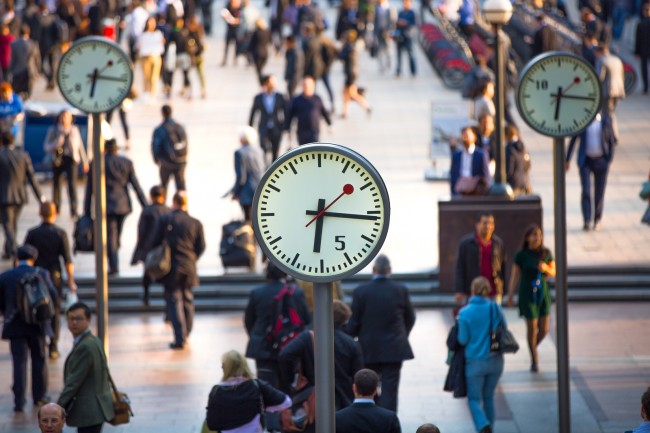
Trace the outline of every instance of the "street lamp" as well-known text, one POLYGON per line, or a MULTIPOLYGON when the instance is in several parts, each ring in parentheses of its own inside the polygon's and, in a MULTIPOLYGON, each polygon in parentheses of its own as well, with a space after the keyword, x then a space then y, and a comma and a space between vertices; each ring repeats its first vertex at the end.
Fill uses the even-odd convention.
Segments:
POLYGON ((504 66, 504 56, 509 53, 501 53, 500 35, 502 26, 508 22, 512 16, 513 8, 510 0, 488 0, 483 3, 482 12, 486 20, 495 27, 495 46, 496 66, 495 70, 496 88, 495 108, 496 110, 495 122, 496 130, 496 147, 495 158, 496 162, 494 183, 488 191, 488 195, 513 198, 514 196, 512 189, 506 180, 506 171, 504 137, 504 108, 505 100, 504 77, 505 73, 504 66))

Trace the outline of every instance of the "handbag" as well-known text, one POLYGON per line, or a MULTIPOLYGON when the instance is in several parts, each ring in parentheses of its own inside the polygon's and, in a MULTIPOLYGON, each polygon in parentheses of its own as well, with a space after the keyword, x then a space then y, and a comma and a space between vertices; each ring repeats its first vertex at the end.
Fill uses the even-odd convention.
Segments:
POLYGON ((161 244, 148 252, 145 258, 144 266, 145 268, 145 272, 154 280, 159 280, 169 274, 171 270, 171 250, 165 239, 161 244))
POLYGON ((519 345, 514 337, 504 324, 502 320, 500 320, 495 329, 492 328, 492 314, 494 303, 492 303, 490 309, 490 326, 488 331, 490 336, 490 349, 492 352, 503 353, 516 353, 519 349, 519 345))
POLYGON ((532 302, 538 305, 542 303, 544 295, 543 291, 542 274, 539 270, 536 277, 532 282, 532 302))
POLYGON ((487 186, 483 178, 479 176, 461 176, 456 182, 454 189, 456 193, 463 195, 484 195, 487 191, 487 186))
POLYGON ((127 394, 122 392, 118 391, 107 367, 108 376, 112 391, 113 405, 115 416, 109 423, 115 426, 123 424, 128 424, 130 421, 130 417, 135 416, 130 405, 130 400, 127 394))

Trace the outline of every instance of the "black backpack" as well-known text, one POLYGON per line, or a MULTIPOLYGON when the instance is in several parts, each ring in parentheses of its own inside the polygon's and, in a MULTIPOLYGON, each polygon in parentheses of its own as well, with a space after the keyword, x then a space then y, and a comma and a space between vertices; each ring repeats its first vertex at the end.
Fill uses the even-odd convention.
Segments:
POLYGON ((296 287, 286 284, 274 298, 271 305, 271 311, 276 312, 273 320, 267 329, 266 339, 272 351, 278 352, 299 335, 303 330, 305 325, 298 313, 295 302, 295 294, 296 287))
POLYGON ((217 385, 213 387, 209 395, 208 404, 206 408, 206 424, 210 430, 219 432, 223 430, 230 430, 249 422, 258 414, 260 415, 260 422, 264 427, 264 416, 265 408, 261 388, 257 379, 253 379, 236 385, 229 386, 221 385, 217 385))
POLYGON ((35 268, 34 270, 24 275, 18 283, 16 296, 17 310, 24 322, 28 324, 40 324, 51 320, 54 316, 55 312, 52 299, 46 282, 39 268, 35 268))
POLYGON ((74 241, 74 252, 94 252, 93 231, 93 221, 88 215, 83 215, 76 221, 73 235, 74 241))
POLYGON ((188 146, 186 134, 184 130, 180 125, 171 122, 164 125, 170 140, 165 145, 165 151, 170 162, 178 164, 187 163, 188 146))

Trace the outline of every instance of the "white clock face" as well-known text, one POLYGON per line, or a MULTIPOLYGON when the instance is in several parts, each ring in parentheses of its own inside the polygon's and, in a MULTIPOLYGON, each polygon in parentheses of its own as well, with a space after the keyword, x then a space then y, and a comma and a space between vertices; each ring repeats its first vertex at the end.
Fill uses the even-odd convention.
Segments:
POLYGON ((129 93, 133 79, 132 66, 128 57, 120 47, 107 39, 100 37, 89 37, 77 41, 63 56, 60 62, 57 77, 59 88, 62 94, 69 103, 83 111, 91 113, 104 112, 118 106, 129 93))
POLYGON ((530 127, 545 135, 556 137, 574 136, 588 126, 601 108, 601 91, 599 79, 591 65, 584 60, 568 53, 552 53, 543 54, 532 60, 521 73, 517 97, 517 106, 522 117, 530 127))
POLYGON ((333 281, 357 272, 367 265, 381 248, 388 229, 390 210, 388 195, 382 179, 373 167, 360 155, 342 146, 321 143, 302 146, 282 156, 267 170, 256 191, 253 206, 253 223, 256 236, 265 253, 281 268, 291 275, 305 280, 317 282, 333 281))

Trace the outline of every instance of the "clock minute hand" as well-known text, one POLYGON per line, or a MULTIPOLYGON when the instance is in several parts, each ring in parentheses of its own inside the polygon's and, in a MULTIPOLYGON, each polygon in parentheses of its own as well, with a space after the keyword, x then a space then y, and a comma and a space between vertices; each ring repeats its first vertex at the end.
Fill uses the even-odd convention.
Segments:
MULTIPOLYGON (((355 214, 346 213, 328 212, 323 212, 322 215, 324 217, 331 217, 346 218, 353 219, 366 220, 375 221, 379 219, 379 217, 371 215, 355 214)), ((316 215, 320 213, 316 211, 307 210, 305 215, 316 215)))
MULTIPOLYGON (((593 97, 589 97, 574 95, 567 95, 563 93, 561 96, 561 97, 569 99, 583 100, 587 100, 592 101, 596 99, 593 97)), ((558 95, 552 94, 550 95, 552 96, 556 96, 558 95)))
MULTIPOLYGON (((100 75, 98 75, 97 74, 96 79, 105 80, 116 81, 123 82, 126 80, 116 77, 100 75)), ((90 78, 93 76, 90 74, 86 75, 90 78)))

